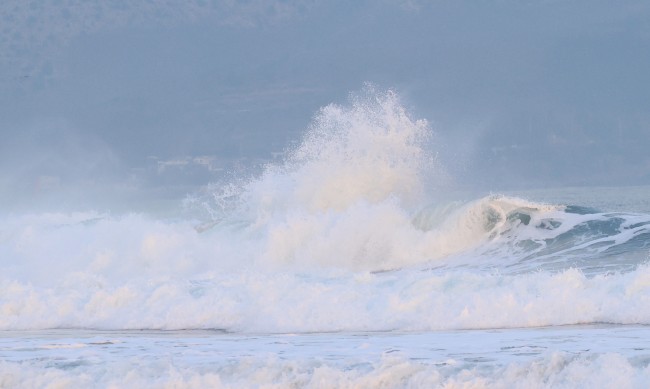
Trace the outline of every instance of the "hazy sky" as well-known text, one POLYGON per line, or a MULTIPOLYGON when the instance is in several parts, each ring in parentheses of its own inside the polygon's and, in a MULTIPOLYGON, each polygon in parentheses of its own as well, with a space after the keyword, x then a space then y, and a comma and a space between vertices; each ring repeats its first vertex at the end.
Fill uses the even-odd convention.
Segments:
MULTIPOLYGON (((318 108, 333 102, 344 103, 349 92, 361 89, 365 81, 396 90, 415 117, 429 120, 436 133, 437 151, 457 184, 496 190, 500 188, 573 185, 630 185, 650 183, 650 3, 643 1, 316 1, 208 1, 162 0, 158 1, 4 0, 0 7, 0 199, 6 204, 84 188, 91 192, 137 192, 147 188, 189 190, 210 180, 223 162, 244 156, 266 159, 300 137, 318 108)), ((63 195, 50 201, 65 201, 63 195)))

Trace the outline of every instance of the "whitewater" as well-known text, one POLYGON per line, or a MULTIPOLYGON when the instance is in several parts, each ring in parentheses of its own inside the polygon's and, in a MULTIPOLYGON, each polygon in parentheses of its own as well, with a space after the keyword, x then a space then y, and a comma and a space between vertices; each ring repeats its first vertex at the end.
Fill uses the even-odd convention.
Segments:
POLYGON ((63 388, 348 387, 538 388, 543 387, 646 388, 650 373, 650 187, 546 189, 475 195, 468 191, 451 190, 453 182, 436 153, 436 139, 427 120, 414 120, 393 91, 377 91, 369 87, 343 105, 331 104, 319 110, 300 142, 288 148, 281 162, 266 164, 258 175, 230 177, 186 197, 184 218, 134 212, 116 214, 84 210, 74 213, 6 213, 0 217, 0 388, 63 388))

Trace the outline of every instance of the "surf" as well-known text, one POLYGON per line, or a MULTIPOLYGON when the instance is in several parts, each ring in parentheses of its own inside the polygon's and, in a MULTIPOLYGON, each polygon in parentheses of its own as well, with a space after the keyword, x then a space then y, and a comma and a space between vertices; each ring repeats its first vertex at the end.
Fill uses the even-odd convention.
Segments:
POLYGON ((318 112, 300 142, 287 148, 284 159, 262 166, 260 173, 213 183, 185 202, 193 216, 173 220, 137 213, 117 214, 94 212, 21 214, 0 219, 0 254, 4 262, 0 283, 0 330, 16 330, 59 328, 113 329, 220 329, 233 332, 421 331, 548 326, 587 323, 650 324, 642 308, 646 302, 650 237, 650 214, 641 212, 603 211, 578 204, 536 201, 512 195, 488 195, 465 199, 449 199, 449 176, 436 156, 435 135, 427 121, 413 118, 395 92, 368 88, 351 96, 346 104, 330 104, 318 112))

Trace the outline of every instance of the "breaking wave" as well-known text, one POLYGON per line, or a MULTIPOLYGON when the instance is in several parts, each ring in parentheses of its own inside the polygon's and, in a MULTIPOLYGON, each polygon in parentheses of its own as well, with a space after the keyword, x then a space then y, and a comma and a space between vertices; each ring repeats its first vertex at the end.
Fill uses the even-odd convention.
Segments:
POLYGON ((161 220, 138 214, 116 216, 95 213, 16 215, 0 220, 0 329, 87 328, 134 329, 220 328, 230 331, 281 332, 363 330, 416 330, 534 326, 600 322, 650 324, 648 310, 650 272, 646 264, 650 245, 650 215, 641 213, 603 212, 575 205, 545 204, 497 194, 469 201, 442 201, 447 176, 432 152, 433 133, 425 120, 413 120, 393 92, 379 92, 370 88, 351 97, 349 105, 330 105, 319 111, 301 143, 287 152, 283 163, 267 165, 259 176, 209 186, 205 194, 187 202, 203 212, 202 220, 161 220))

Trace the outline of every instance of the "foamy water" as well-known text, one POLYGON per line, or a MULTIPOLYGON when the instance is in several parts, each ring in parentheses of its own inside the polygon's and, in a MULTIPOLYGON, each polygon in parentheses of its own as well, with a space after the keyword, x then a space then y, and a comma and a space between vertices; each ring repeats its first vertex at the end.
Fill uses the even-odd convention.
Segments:
POLYGON ((207 192, 186 202, 199 218, 167 220, 150 215, 89 212, 9 215, 0 220, 0 387, 257 387, 470 387, 643 387, 650 373, 646 326, 650 324, 650 212, 644 204, 648 187, 621 189, 621 193, 593 190, 577 195, 569 190, 543 191, 453 200, 444 192, 449 179, 437 161, 428 122, 412 119, 394 93, 367 89, 344 106, 332 105, 321 109, 298 147, 289 150, 283 163, 266 166, 259 176, 212 184, 207 192), (622 197, 630 207, 621 209, 622 197))
POLYGON ((131 387, 153 388, 168 387, 212 388, 233 387, 307 387, 311 388, 404 387, 495 387, 499 388, 526 387, 643 387, 650 376, 647 366, 648 330, 641 327, 580 326, 531 329, 474 331, 449 331, 418 333, 390 332, 386 333, 230 334, 207 331, 158 332, 154 331, 55 331, 19 332, 17 338, 0 337, 4 362, 0 363, 0 383, 5 387, 131 387))

